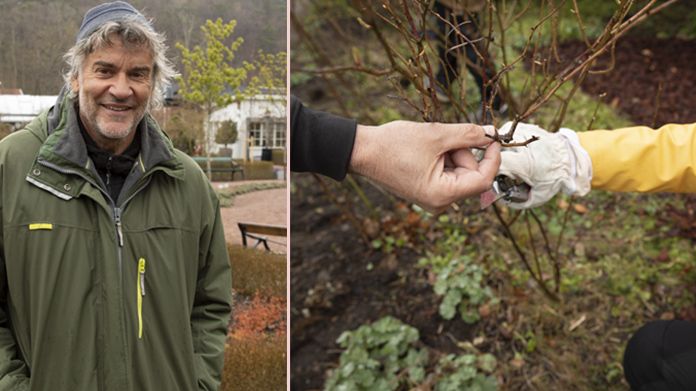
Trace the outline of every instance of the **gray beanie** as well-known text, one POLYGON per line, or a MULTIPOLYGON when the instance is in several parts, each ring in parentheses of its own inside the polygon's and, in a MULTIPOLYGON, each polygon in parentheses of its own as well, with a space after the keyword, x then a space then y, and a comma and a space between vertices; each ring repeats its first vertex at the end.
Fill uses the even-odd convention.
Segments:
POLYGON ((141 13, 128 3, 121 1, 114 1, 116 2, 105 3, 92 8, 88 10, 84 17, 77 36, 77 41, 87 37, 105 22, 122 20, 132 18, 142 22, 146 25, 151 26, 147 20, 141 13))

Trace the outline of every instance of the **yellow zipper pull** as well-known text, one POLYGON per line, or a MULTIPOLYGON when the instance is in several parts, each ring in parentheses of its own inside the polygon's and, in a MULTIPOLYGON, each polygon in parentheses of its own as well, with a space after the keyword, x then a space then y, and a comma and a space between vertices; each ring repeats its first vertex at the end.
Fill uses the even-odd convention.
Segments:
POLYGON ((141 288, 142 297, 143 296, 145 296, 145 270, 146 262, 144 258, 140 258, 138 267, 139 277, 141 288))
POLYGON ((137 287, 137 301, 138 323, 138 338, 142 339, 143 326, 142 309, 142 300, 145 295, 145 270, 146 262, 144 258, 140 258, 138 262, 138 274, 136 283, 137 287))

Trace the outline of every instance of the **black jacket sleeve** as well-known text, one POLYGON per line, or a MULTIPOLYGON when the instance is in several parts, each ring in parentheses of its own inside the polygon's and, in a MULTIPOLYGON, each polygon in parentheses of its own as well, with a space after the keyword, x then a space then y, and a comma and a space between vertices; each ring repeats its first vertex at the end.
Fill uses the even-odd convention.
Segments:
POLYGON ((348 169, 356 133, 357 121, 306 108, 296 96, 291 96, 291 170, 298 172, 313 172, 325 175, 337 180, 342 180, 345 176, 348 169))

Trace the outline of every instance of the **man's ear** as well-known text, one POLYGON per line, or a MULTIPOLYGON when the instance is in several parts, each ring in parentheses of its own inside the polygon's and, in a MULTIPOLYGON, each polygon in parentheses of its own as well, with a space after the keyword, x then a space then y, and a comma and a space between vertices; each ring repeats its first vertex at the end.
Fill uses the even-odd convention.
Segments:
POLYGON ((79 90, 79 83, 78 78, 77 76, 73 76, 70 83, 71 87, 71 92, 73 92, 77 97, 79 90))

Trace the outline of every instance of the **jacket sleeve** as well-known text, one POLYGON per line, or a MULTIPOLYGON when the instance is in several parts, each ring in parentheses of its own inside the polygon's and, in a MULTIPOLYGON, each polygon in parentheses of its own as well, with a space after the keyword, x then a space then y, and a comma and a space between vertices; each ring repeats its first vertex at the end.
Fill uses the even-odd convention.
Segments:
POLYGON ((668 124, 656 130, 641 126, 618 129, 611 131, 602 130, 598 131, 579 132, 580 143, 587 151, 591 157, 593 170, 592 188, 620 192, 696 192, 696 124, 668 124))
MULTIPOLYGON (((0 223, 0 391, 10 390, 19 391, 29 390, 29 378, 28 367, 21 357, 14 334, 10 327, 10 321, 8 313, 8 287, 4 256, 4 245, 2 225, 0 223)), ((0 207, 0 216, 2 216, 1 209, 0 207)))
POLYGON ((219 203, 212 189, 209 189, 213 212, 208 211, 209 218, 201 232, 199 243, 199 266, 196 290, 191 317, 191 325, 199 390, 214 391, 218 390, 221 380, 228 326, 231 312, 231 274, 219 208, 219 203))
POLYGON ((355 120, 344 118, 304 107, 300 100, 291 95, 291 170, 298 172, 313 172, 325 175, 337 180, 342 180, 347 173, 355 139, 357 124, 355 120))

